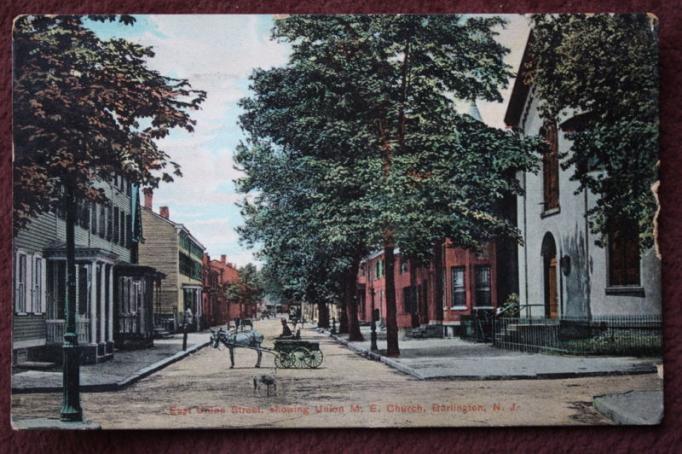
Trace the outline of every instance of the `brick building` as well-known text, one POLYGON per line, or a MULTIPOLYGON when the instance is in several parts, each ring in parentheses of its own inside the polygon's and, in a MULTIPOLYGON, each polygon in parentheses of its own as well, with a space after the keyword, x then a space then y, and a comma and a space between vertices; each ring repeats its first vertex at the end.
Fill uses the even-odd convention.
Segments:
POLYGON ((226 324, 231 320, 238 317, 243 319, 240 304, 228 300, 226 294, 227 286, 234 283, 238 282, 239 278, 238 272, 234 264, 227 261, 226 255, 221 255, 220 260, 211 260, 209 255, 205 254, 203 259, 204 269, 204 292, 203 309, 207 324, 212 326, 226 324))
MULTIPOLYGON (((396 291, 397 321, 399 328, 407 328, 418 325, 433 324, 444 324, 447 334, 454 334, 454 327, 459 325, 462 316, 472 314, 474 310, 495 308, 501 303, 498 293, 508 293, 506 289, 500 291, 496 272, 497 266, 496 245, 492 242, 478 252, 466 249, 452 247, 448 240, 444 248, 443 254, 444 278, 442 315, 436 308, 434 291, 435 287, 435 267, 432 262, 428 267, 415 267, 413 279, 410 274, 410 261, 402 257, 399 250, 395 252, 394 275, 396 291), (414 290, 411 284, 414 279, 414 290)), ((361 263, 358 279, 359 303, 359 317, 361 321, 370 322, 373 308, 379 309, 381 319, 385 319, 386 311, 385 284, 387 279, 384 270, 383 251, 370 256, 361 263)))

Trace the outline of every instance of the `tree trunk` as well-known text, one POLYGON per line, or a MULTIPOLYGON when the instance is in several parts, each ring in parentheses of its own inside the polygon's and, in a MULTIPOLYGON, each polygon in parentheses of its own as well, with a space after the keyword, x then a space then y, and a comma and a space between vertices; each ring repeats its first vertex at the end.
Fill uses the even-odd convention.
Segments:
POLYGON ((318 312, 318 327, 325 328, 330 328, 329 317, 329 309, 327 303, 323 302, 317 302, 318 312))
POLYGON ((349 341, 364 341, 364 339, 359 328, 358 311, 357 286, 357 277, 359 266, 359 258, 354 260, 346 275, 346 281, 344 287, 344 295, 347 314, 349 327, 349 341))
POLYGON ((444 243, 443 240, 437 240, 434 246, 433 258, 435 274, 434 291, 434 300, 435 318, 437 322, 442 323, 443 319, 443 313, 444 309, 443 300, 444 270, 443 261, 443 247, 444 243))
POLYGON ((419 316, 419 312, 417 304, 417 297, 416 274, 416 267, 414 259, 409 259, 410 287, 409 297, 411 298, 410 305, 411 309, 412 323, 412 328, 417 328, 420 324, 419 316))
MULTIPOLYGON (((63 348, 63 402, 61 412, 61 419, 65 421, 82 421, 82 409, 80 403, 80 385, 79 381, 80 355, 80 349, 78 345, 78 335, 76 323, 76 275, 75 250, 75 229, 77 205, 71 185, 67 182, 65 186, 66 256, 66 272, 67 288, 65 306, 65 330, 63 348)), ((91 320, 91 323, 96 323, 96 320, 91 320)))
POLYGON ((387 344, 387 350, 386 355, 392 357, 396 357, 400 355, 398 340, 397 311, 396 302, 394 263, 394 245, 391 234, 386 234, 384 242, 384 258, 385 280, 386 314, 387 344))
POLYGON ((349 330, 347 312, 345 298, 342 297, 342 300, 340 301, 340 305, 338 313, 339 320, 339 326, 338 330, 339 334, 347 334, 349 330))

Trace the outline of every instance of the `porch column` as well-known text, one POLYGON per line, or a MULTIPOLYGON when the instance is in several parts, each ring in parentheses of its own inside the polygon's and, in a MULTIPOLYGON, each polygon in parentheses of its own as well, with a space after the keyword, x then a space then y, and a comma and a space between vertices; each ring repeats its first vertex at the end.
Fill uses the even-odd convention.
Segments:
POLYGON ((99 319, 92 322, 99 324, 99 335, 97 339, 97 343, 100 343, 104 341, 104 321, 105 317, 104 312, 104 306, 106 298, 106 287, 105 283, 106 269, 106 264, 102 263, 100 267, 100 288, 99 313, 99 319))
POLYGON ((90 330, 90 336, 89 343, 97 343, 96 334, 96 327, 95 323, 96 317, 97 293, 98 289, 97 284, 97 261, 93 260, 93 261, 90 265, 90 307, 89 305, 90 322, 89 326, 90 330))
POLYGON ((90 280, 90 304, 87 311, 90 315, 90 342, 95 342, 95 313, 97 302, 97 261, 93 260, 90 264, 90 274, 89 272, 90 280))
POLYGON ((113 316, 114 294, 114 280, 113 265, 109 265, 109 300, 107 320, 108 326, 108 332, 107 341, 113 342, 113 316))

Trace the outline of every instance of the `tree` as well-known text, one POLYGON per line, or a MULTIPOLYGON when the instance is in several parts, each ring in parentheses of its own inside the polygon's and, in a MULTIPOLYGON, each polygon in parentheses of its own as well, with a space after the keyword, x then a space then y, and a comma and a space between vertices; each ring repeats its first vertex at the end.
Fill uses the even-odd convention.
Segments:
MULTIPOLYGON (((455 232, 460 243, 469 245, 496 232, 513 230, 496 216, 497 190, 513 187, 510 168, 529 168, 531 161, 527 147, 511 134, 491 134, 461 121, 451 98, 501 100, 498 90, 510 75, 501 58, 509 51, 495 41, 493 28, 504 24, 499 18, 463 18, 455 16, 398 16, 293 16, 277 22, 273 35, 292 44, 292 55, 287 67, 255 72, 252 78, 254 96, 242 102, 242 126, 249 135, 245 158, 247 178, 258 173, 264 181, 248 190, 258 189, 264 196, 276 181, 296 181, 290 185, 303 187, 297 218, 318 237, 321 249, 331 253, 348 267, 346 291, 355 279, 360 258, 380 246, 384 250, 387 312, 387 355, 399 355, 393 267, 393 255, 396 245, 414 255, 438 246, 444 237, 455 232), (285 172, 259 169, 258 159, 266 163, 275 154, 285 172), (483 155, 495 164, 488 169, 477 165, 483 155), (500 146, 509 152, 502 158, 493 157, 500 146), (294 172, 302 161, 306 163, 305 171, 294 172), (484 203, 476 198, 481 195, 487 196, 484 203), (493 193, 485 186, 492 181, 493 193)), ((352 317, 353 292, 348 291, 345 298, 352 317)))
POLYGON ((228 300, 244 306, 253 308, 262 300, 263 294, 263 288, 261 276, 255 265, 250 263, 238 269, 238 274, 239 278, 237 282, 229 284, 226 289, 226 296, 228 300))
MULTIPOLYGON (((78 391, 78 349, 75 319, 75 252, 74 229, 77 201, 90 200, 106 203, 106 198, 99 182, 121 176, 136 184, 156 187, 161 180, 172 181, 172 174, 180 175, 179 167, 156 144, 155 140, 166 136, 172 128, 179 127, 191 131, 194 125, 189 112, 198 109, 206 93, 192 89, 186 80, 165 77, 147 67, 146 60, 154 56, 152 49, 121 39, 101 40, 83 24, 84 18, 79 16, 22 16, 15 22, 13 39, 14 51, 14 77, 13 106, 15 158, 14 167, 14 224, 16 229, 24 228, 35 215, 63 208, 66 215, 67 278, 66 327, 64 350, 65 393, 61 419, 82 420, 78 391), (170 174, 165 170, 168 164, 173 170, 170 174)), ((119 21, 125 24, 133 24, 132 16, 91 16, 94 21, 119 21)))
POLYGON ((578 113, 580 120, 577 125, 570 127, 566 134, 572 142, 570 151, 561 156, 563 169, 573 169, 571 179, 580 182, 577 191, 588 190, 597 196, 596 205, 588 211, 590 229, 602 239, 608 234, 609 224, 627 219, 637 223, 642 247, 649 247, 653 244, 652 222, 657 203, 650 189, 658 177, 658 45, 656 20, 646 14, 572 14, 568 15, 535 15, 532 19, 533 28, 526 82, 536 87, 541 115, 546 121, 561 122, 569 115, 578 113))

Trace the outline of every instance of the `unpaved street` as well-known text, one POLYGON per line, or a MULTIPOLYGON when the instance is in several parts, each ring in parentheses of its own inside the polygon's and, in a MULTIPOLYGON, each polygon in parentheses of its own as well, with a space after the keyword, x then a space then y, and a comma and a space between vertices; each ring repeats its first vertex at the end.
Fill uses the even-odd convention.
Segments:
MULTIPOLYGON (((277 394, 268 397, 264 388, 255 394, 253 388, 253 376, 274 372, 272 355, 264 353, 262 369, 255 369, 256 352, 248 350, 236 350, 236 368, 229 369, 228 351, 208 347, 193 355, 158 372, 123 391, 108 393, 89 393, 81 395, 85 416, 107 428, 272 427, 307 427, 440 426, 610 424, 591 408, 592 397, 599 394, 632 390, 660 389, 663 383, 652 375, 642 375, 554 380, 466 381, 436 380, 421 381, 396 371, 381 363, 365 359, 311 330, 303 330, 303 338, 320 342, 325 361, 319 369, 280 369, 276 370, 277 394)), ((62 394, 13 395, 13 418, 58 417, 62 394)), ((280 333, 278 320, 258 321, 255 328, 266 335, 265 346, 271 346, 273 337, 280 333)))

